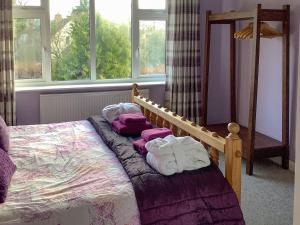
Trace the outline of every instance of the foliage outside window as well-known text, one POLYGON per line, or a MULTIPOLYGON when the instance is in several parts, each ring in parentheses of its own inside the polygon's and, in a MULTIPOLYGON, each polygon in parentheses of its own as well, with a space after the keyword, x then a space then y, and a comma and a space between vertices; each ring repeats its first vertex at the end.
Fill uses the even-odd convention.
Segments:
POLYGON ((128 79, 142 77, 148 77, 165 74, 165 51, 166 17, 165 0, 155 0, 152 5, 142 0, 70 0, 66 1, 50 0, 14 0, 14 28, 16 80, 25 80, 62 81, 83 80, 128 79))

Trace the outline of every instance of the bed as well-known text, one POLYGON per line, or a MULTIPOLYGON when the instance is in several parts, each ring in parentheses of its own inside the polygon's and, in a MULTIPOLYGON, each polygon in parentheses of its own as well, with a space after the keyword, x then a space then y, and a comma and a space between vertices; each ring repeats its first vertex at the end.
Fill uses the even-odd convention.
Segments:
MULTIPOLYGON (((229 124, 230 133, 226 139, 177 115, 147 99, 139 96, 138 86, 134 83, 132 93, 132 101, 141 106, 142 111, 149 121, 159 127, 169 127, 177 136, 190 135, 204 143, 209 150, 214 163, 209 169, 168 177, 163 177, 156 173, 145 165, 154 184, 158 177, 164 187, 176 184, 173 193, 174 198, 180 195, 181 186, 178 182, 188 183, 194 197, 200 188, 201 199, 196 201, 191 198, 181 204, 177 201, 175 206, 184 205, 185 210, 189 209, 189 214, 182 211, 182 206, 172 212, 172 218, 167 218, 169 209, 175 205, 161 204, 155 208, 151 207, 159 202, 152 185, 150 190, 143 186, 143 182, 151 182, 148 177, 138 175, 143 169, 136 167, 128 167, 128 156, 122 152, 121 145, 133 151, 127 139, 118 138, 101 118, 93 117, 88 120, 44 125, 19 126, 10 128, 11 142, 10 156, 18 168, 13 177, 6 203, 0 205, 0 224, 22 225, 70 225, 151 224, 195 224, 197 218, 197 224, 240 225, 245 224, 238 202, 240 198, 241 178, 241 141, 238 135, 239 128, 238 124, 229 124), (217 168, 219 152, 225 153, 225 179, 217 168), (142 209, 141 199, 148 204, 146 212, 142 209), (207 185, 203 184, 201 176, 206 177, 207 185), (192 186, 199 183, 199 178, 202 182, 198 188, 192 186), (193 181, 189 177, 197 177, 193 181), (163 210, 165 218, 161 215, 163 210)), ((143 164, 143 159, 136 154, 132 152, 134 164, 139 166, 138 161, 143 164)), ((173 191, 163 193, 167 198, 168 193, 173 191)), ((168 199, 172 204, 174 199, 168 199)))

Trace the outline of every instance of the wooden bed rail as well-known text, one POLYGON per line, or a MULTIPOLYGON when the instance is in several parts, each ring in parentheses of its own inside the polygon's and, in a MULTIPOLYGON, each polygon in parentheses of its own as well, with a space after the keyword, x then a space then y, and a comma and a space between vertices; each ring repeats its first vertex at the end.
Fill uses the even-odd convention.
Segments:
POLYGON ((225 157, 225 177, 232 187, 240 202, 241 192, 241 170, 242 142, 238 134, 240 129, 239 125, 235 123, 228 124, 228 128, 229 134, 225 139, 214 132, 211 132, 204 127, 202 127, 187 119, 178 115, 170 110, 155 103, 154 102, 139 95, 138 86, 137 84, 133 84, 132 93, 132 101, 140 106, 144 115, 146 116, 148 120, 157 126, 170 128, 176 136, 181 136, 190 135, 204 144, 210 146, 210 154, 213 161, 218 165, 219 153, 220 152, 224 153, 225 157))

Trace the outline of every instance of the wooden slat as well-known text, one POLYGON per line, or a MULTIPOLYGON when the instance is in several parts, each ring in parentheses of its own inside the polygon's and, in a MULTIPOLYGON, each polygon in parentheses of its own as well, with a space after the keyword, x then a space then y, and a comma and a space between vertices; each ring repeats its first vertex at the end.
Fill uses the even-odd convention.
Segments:
POLYGON ((286 10, 282 10, 268 9, 262 9, 260 14, 262 22, 263 21, 288 21, 288 18, 289 16, 286 10))
POLYGON ((290 57, 290 22, 290 8, 288 5, 284 6, 284 10, 288 16, 287 17, 285 22, 283 22, 283 63, 282 92, 282 141, 283 145, 287 146, 285 150, 285 154, 282 158, 282 167, 286 169, 290 168, 289 167, 289 91, 290 93, 289 84, 289 77, 290 69, 289 71, 290 57))
POLYGON ((151 102, 147 102, 139 96, 135 96, 134 98, 134 102, 140 105, 146 109, 154 113, 166 121, 172 124, 190 134, 201 140, 211 146, 224 153, 225 139, 221 137, 212 137, 212 132, 208 131, 202 131, 200 126, 196 125, 197 126, 192 126, 192 122, 188 120, 184 121, 182 121, 180 116, 173 116, 173 112, 166 112, 165 113, 164 108, 160 108, 159 109, 157 105, 152 105, 151 102))
POLYGON ((144 116, 148 119, 146 120, 150 121, 150 114, 151 112, 146 108, 144 108, 144 116))
POLYGON ((235 21, 230 24, 230 96, 231 116, 231 122, 237 122, 237 118, 236 114, 237 109, 236 108, 236 40, 234 37, 234 35, 236 31, 236 23, 235 21))
POLYGON ((163 126, 161 127, 165 128, 169 128, 170 126, 170 124, 167 120, 163 119, 163 126))
POLYGON ((211 24, 209 21, 209 16, 211 15, 211 11, 207 11, 206 14, 206 23, 205 42, 205 46, 204 65, 204 72, 202 84, 202 89, 201 87, 202 93, 202 110, 200 113, 201 116, 202 114, 201 121, 201 125, 206 125, 207 123, 208 100, 208 90, 209 82, 210 62, 210 54, 211 34, 211 24))
POLYGON ((155 113, 150 113, 150 120, 151 124, 156 124, 156 121, 157 117, 155 113))
POLYGON ((156 121, 156 123, 155 123, 157 127, 162 128, 163 126, 163 119, 161 117, 157 116, 156 121))
POLYGON ((253 23, 253 30, 252 53, 252 57, 251 76, 250 99, 249 107, 248 130, 248 145, 249 147, 247 155, 247 160, 246 171, 248 175, 252 175, 253 173, 254 150, 255 137, 256 121, 257 100, 258 80, 259 71, 260 45, 260 32, 261 20, 260 15, 261 5, 258 5, 257 7, 253 23))
POLYGON ((141 108, 141 111, 144 115, 144 108, 143 107, 139 107, 141 108))
POLYGON ((237 12, 235 11, 231 11, 233 12, 219 13, 215 13, 210 15, 209 17, 209 21, 225 21, 242 20, 246 20, 253 19, 255 14, 255 12, 253 11, 241 11, 237 12))
POLYGON ((219 165, 219 151, 213 148, 210 148, 210 155, 213 162, 217 165, 219 165))
POLYGON ((171 124, 170 129, 175 136, 177 136, 177 132, 178 128, 173 124, 171 124))

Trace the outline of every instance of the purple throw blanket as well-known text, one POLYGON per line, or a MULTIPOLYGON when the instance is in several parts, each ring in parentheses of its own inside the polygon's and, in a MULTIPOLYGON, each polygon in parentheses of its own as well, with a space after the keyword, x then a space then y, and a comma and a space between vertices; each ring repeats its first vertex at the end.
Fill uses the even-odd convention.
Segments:
POLYGON ((123 167, 132 183, 140 213, 140 218, 143 225, 207 225, 243 225, 245 224, 239 204, 235 194, 230 186, 217 166, 213 165, 198 170, 185 172, 171 176, 163 176, 150 167, 142 156, 134 149, 132 144, 128 138, 123 137, 112 131, 110 126, 103 117, 95 116, 88 119, 94 127, 103 140, 111 149, 116 155, 123 167))

